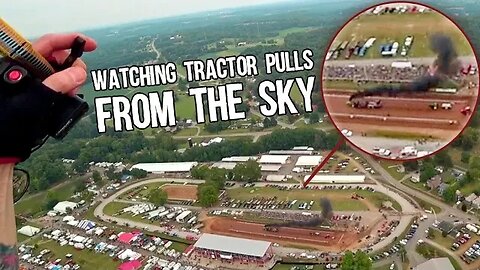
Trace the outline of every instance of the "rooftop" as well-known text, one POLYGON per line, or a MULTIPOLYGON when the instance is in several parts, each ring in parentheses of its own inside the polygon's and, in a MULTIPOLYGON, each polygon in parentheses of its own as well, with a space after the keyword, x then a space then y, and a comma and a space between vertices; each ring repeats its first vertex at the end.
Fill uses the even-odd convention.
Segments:
POLYGON ((455 269, 452 265, 449 259, 445 257, 441 258, 437 258, 431 259, 415 267, 414 266, 414 270, 455 270, 455 269))
POLYGON ((296 166, 314 166, 319 165, 322 159, 322 156, 317 156, 312 155, 308 156, 300 156, 297 161, 295 165, 296 166))
POLYGON ((140 169, 144 170, 148 172, 155 173, 177 172, 189 172, 192 168, 198 164, 197 162, 173 162, 171 163, 140 163, 135 165, 130 169, 140 169))
POLYGON ((206 249, 229 253, 236 254, 258 257, 263 257, 266 253, 268 249, 271 245, 271 242, 247 239, 225 236, 204 233, 198 240, 194 245, 195 248, 206 249), (228 242, 228 245, 224 244, 228 242))
POLYGON ((259 161, 259 163, 278 164, 285 164, 290 157, 289 155, 262 155, 259 161))
MULTIPOLYGON (((365 175, 316 175, 312 178, 311 182, 314 183, 361 183, 365 182, 365 175)), ((305 182, 310 176, 311 175, 307 175, 303 178, 305 182)))

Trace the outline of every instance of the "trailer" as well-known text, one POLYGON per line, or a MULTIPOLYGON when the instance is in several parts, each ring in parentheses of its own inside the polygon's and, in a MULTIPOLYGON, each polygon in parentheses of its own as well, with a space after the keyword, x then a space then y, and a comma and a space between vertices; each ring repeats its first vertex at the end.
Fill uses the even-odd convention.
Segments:
POLYGON ((474 233, 478 233, 479 231, 479 230, 475 225, 471 224, 467 224, 466 227, 467 229, 474 233))

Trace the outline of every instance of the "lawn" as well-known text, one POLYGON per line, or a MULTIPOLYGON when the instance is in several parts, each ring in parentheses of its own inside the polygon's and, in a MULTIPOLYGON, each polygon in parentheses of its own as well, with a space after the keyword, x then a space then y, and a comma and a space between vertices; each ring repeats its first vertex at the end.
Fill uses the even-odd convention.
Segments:
POLYGON ((444 257, 448 257, 453 266, 454 266, 455 270, 459 270, 463 269, 461 267, 456 260, 446 253, 426 243, 422 243, 422 244, 416 246, 416 251, 423 256, 428 259, 435 258, 444 257))
POLYGON ((37 242, 38 248, 36 249, 37 253, 44 249, 48 249, 51 250, 52 257, 51 260, 59 258, 64 262, 66 261, 65 254, 73 254, 73 260, 80 265, 82 269, 98 269, 113 270, 117 269, 120 264, 120 261, 115 261, 107 255, 100 253, 96 253, 89 250, 84 250, 80 251, 76 249, 69 245, 61 246, 53 240, 47 240, 37 242))
POLYGON ((420 133, 409 132, 401 131, 382 130, 378 130, 374 132, 373 132, 371 136, 374 137, 380 137, 397 139, 410 140, 433 139, 438 139, 434 136, 426 136, 420 133))
MULTIPOLYGON (((47 195, 47 191, 37 193, 30 196, 25 197, 15 204, 15 213, 18 215, 26 216, 30 215, 34 217, 38 217, 42 215, 47 212, 44 208, 44 204, 46 203, 47 195)), ((65 200, 69 200, 74 193, 76 184, 78 180, 72 180, 60 184, 48 190, 48 191, 53 193, 55 198, 60 201, 65 200)))
POLYGON ((431 210, 433 207, 433 209, 437 215, 438 214, 442 212, 441 208, 438 207, 420 199, 421 198, 415 197, 414 199, 418 202, 421 207, 426 210, 431 210))
POLYGON ((178 93, 177 98, 175 101, 175 110, 177 119, 181 119, 185 118, 190 119, 195 119, 196 114, 195 107, 195 101, 194 97, 186 95, 187 94, 182 93, 178 93))
POLYGON ((450 37, 456 43, 454 44, 459 55, 472 55, 473 52, 461 31, 451 22, 440 14, 432 12, 427 14, 391 14, 378 16, 364 15, 359 17, 348 24, 339 34, 335 40, 334 44, 347 40, 357 42, 355 41, 365 40, 373 36, 377 39, 373 47, 368 50, 365 58, 381 58, 379 46, 386 43, 396 41, 403 45, 406 36, 413 35, 414 39, 412 47, 408 54, 409 57, 421 57, 434 56, 435 54, 430 48, 430 44, 429 37, 434 33, 441 33, 450 37))
POLYGON ((443 237, 441 232, 438 230, 434 228, 431 228, 429 229, 433 231, 433 239, 430 239, 442 246, 446 248, 446 249, 450 249, 450 248, 454 242, 455 242, 453 238, 449 236, 445 237, 443 237))
POLYGON ((193 128, 185 128, 181 130, 180 131, 175 133, 175 136, 195 136, 197 133, 197 128, 195 127, 191 127, 193 128))
MULTIPOLYGON (((377 192, 373 193, 366 191, 360 190, 296 190, 284 191, 273 188, 261 187, 263 188, 236 188, 227 190, 227 194, 231 198, 239 200, 248 200, 257 197, 277 197, 277 200, 299 200, 293 208, 293 209, 300 204, 300 201, 308 202, 312 200, 316 202, 323 198, 327 198, 331 201, 333 209, 337 211, 364 211, 368 210, 368 206, 360 201, 351 199, 351 195, 355 192, 360 195, 363 196, 371 202, 377 207, 381 206, 382 202, 390 199, 385 195, 377 192)), ((313 211, 321 210, 320 204, 316 203, 312 207, 313 211)), ((394 203, 394 207, 400 210, 398 203, 394 203)))
POLYGON ((121 202, 117 202, 113 201, 113 202, 108 203, 103 210, 103 212, 107 215, 112 216, 116 213, 117 213, 121 210, 132 205, 132 204, 125 203, 121 202))
MULTIPOLYGON (((401 165, 401 163, 398 163, 386 161, 381 161, 380 164, 391 176, 397 180, 401 180, 407 174, 399 172, 398 169, 397 165, 401 165)), ((410 180, 405 180, 408 181, 410 180)))

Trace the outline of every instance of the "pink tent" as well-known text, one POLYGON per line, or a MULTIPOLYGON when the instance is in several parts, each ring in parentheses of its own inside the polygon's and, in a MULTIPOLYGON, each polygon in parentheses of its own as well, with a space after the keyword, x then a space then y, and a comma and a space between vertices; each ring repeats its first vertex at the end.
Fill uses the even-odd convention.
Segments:
POLYGON ((140 268, 141 266, 141 262, 137 260, 132 261, 126 262, 122 264, 117 268, 120 270, 136 270, 140 268))
POLYGON ((123 234, 119 235, 118 241, 122 243, 129 244, 134 236, 136 236, 132 233, 121 233, 123 234))

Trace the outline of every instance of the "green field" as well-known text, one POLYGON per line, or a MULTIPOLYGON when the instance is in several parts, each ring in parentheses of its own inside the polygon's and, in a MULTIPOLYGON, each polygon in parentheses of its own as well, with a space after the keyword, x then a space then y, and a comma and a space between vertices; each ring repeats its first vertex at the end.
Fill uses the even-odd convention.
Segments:
MULTIPOLYGON (((258 188, 252 187, 254 188, 237 188, 227 190, 227 193, 230 198, 240 200, 248 200, 257 197, 277 197, 277 200, 297 200, 305 202, 308 202, 312 200, 316 202, 323 198, 328 198, 332 204, 333 210, 338 211, 364 211, 368 210, 368 206, 360 200, 355 200, 351 199, 351 196, 354 192, 364 197, 377 207, 377 208, 381 206, 382 202, 391 199, 385 195, 377 192, 374 193, 366 191, 353 189, 351 190, 297 190, 285 191, 266 187, 258 188)), ((316 211, 321 210, 320 204, 316 203, 312 207, 312 211, 316 211)), ((400 205, 396 202, 393 202, 393 207, 401 211, 400 205)), ((292 209, 296 209, 300 202, 297 202, 295 206, 292 209)))
POLYGON ((434 12, 426 14, 390 14, 378 16, 364 15, 359 17, 348 24, 339 34, 336 38, 334 44, 347 40, 355 42, 368 39, 373 36, 377 39, 373 47, 368 50, 366 58, 381 58, 379 46, 386 43, 396 41, 403 45, 406 36, 413 35, 414 39, 412 47, 408 54, 409 57, 421 57, 434 56, 434 52, 430 48, 429 36, 435 33, 441 33, 451 37, 455 44, 456 49, 459 55, 472 55, 473 52, 462 32, 451 22, 440 14, 434 12))
POLYGON ((112 216, 116 213, 123 209, 132 205, 132 204, 125 203, 121 202, 117 202, 113 201, 113 202, 108 203, 103 210, 106 215, 112 216))
MULTIPOLYGON (((394 165, 402 165, 399 163, 384 161, 383 160, 379 162, 382 167, 393 177, 397 180, 402 180, 405 175, 405 173, 402 173, 398 172, 397 167, 394 165)), ((405 180, 408 181, 410 180, 405 180)))
MULTIPOLYGON (((45 191, 25 197, 15 204, 15 213, 18 215, 31 215, 34 217, 38 217, 42 215, 47 212, 44 208, 44 204, 47 198, 47 191, 45 191)), ((51 188, 49 191, 53 193, 55 198, 60 201, 65 200, 69 200, 74 193, 76 184, 78 180, 72 180, 61 184, 51 188)))
POLYGON ((175 133, 175 136, 195 136, 197 133, 197 128, 187 128, 180 130, 181 131, 175 133))
POLYGON ((61 246, 53 240, 47 240, 45 241, 40 241, 37 243, 38 247, 35 252, 38 253, 44 249, 49 249, 52 255, 51 260, 52 261, 59 258, 64 262, 68 260, 65 256, 67 254, 73 254, 73 260, 80 265, 82 269, 98 269, 113 270, 117 269, 121 262, 120 261, 116 261, 111 258, 106 254, 98 253, 88 250, 82 250, 80 251, 69 245, 61 246))
POLYGON ((177 97, 177 100, 175 100, 175 107, 176 115, 177 119, 187 118, 188 119, 195 119, 196 112, 195 109, 195 102, 194 98, 185 94, 181 93, 179 93, 177 97))
POLYGON ((452 237, 448 236, 447 237, 443 237, 441 232, 438 230, 434 228, 431 228, 429 229, 433 231, 433 236, 435 237, 431 240, 433 241, 446 248, 446 249, 450 249, 450 248, 455 241, 452 237))

